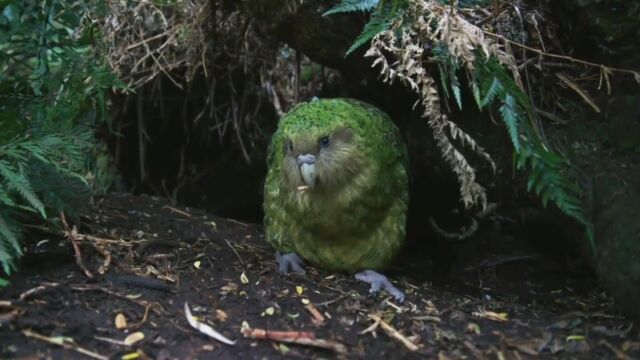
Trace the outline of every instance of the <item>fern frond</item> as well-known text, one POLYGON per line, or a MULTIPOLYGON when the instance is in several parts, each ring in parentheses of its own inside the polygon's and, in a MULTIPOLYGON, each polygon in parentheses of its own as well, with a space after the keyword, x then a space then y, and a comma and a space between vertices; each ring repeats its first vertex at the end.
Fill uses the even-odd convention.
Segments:
POLYGON ((90 188, 85 178, 73 176, 68 176, 65 172, 61 172, 53 165, 35 159, 30 162, 27 174, 29 179, 48 179, 45 181, 34 181, 33 186, 36 193, 40 195, 50 213, 57 214, 63 211, 70 219, 75 220, 80 216, 81 212, 86 209, 90 195, 90 188))
POLYGON ((459 109, 462 110, 462 98, 460 85, 457 77, 455 72, 451 72, 450 75, 450 83, 452 90, 455 99, 459 109))
POLYGON ((12 220, 7 207, 0 206, 0 264, 2 264, 3 271, 7 274, 9 274, 15 269, 15 265, 12 260, 17 256, 21 255, 22 251, 19 244, 19 240, 21 236, 20 227, 12 220))
POLYGON ((347 56, 357 49, 371 40, 375 36, 380 33, 389 29, 396 15, 389 7, 384 7, 372 14, 371 18, 364 27, 362 31, 344 55, 347 56))
POLYGON ((520 151, 519 131, 520 116, 518 106, 514 97, 510 95, 506 95, 503 104, 500 108, 501 116, 506 126, 515 150, 516 152, 520 151))
POLYGON ((339 4, 327 11, 321 16, 325 16, 338 13, 362 11, 364 12, 369 11, 375 8, 379 2, 379 0, 342 0, 340 4, 339 4))
POLYGON ((0 160, 0 175, 5 181, 8 188, 14 190, 24 198, 30 206, 38 212, 44 218, 46 219, 45 206, 35 193, 29 181, 21 170, 17 169, 5 160, 0 160))
POLYGON ((481 99, 480 103, 478 105, 479 109, 483 108, 494 101, 496 97, 504 91, 504 90, 498 78, 493 77, 490 87, 484 91, 484 95, 481 99))
POLYGON ((447 101, 450 98, 449 87, 447 84, 447 79, 449 78, 445 65, 438 61, 437 64, 440 76, 439 76, 441 88, 444 95, 444 97, 447 101))

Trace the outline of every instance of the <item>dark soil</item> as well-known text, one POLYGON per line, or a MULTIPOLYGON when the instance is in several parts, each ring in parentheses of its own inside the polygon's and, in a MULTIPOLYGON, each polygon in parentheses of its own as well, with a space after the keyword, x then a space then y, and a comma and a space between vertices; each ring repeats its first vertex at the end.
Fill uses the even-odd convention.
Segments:
POLYGON ((442 286, 426 282, 414 260, 390 272, 391 277, 408 295, 404 305, 390 303, 387 294, 369 297, 367 286, 350 276, 307 267, 307 276, 282 276, 277 273, 273 250, 264 241, 261 226, 224 219, 190 208, 173 208, 161 199, 117 194, 98 200, 90 216, 85 217, 76 235, 85 267, 95 276, 90 280, 77 263, 72 248, 66 238, 37 229, 30 236, 36 240, 21 264, 21 270, 0 293, 0 358, 83 358, 81 348, 108 358, 213 359, 329 358, 432 358, 447 359, 470 358, 504 359, 538 358, 640 358, 640 339, 634 324, 614 312, 612 301, 584 271, 576 271, 552 257, 503 257, 491 262, 486 258, 459 268, 442 286), (326 349, 242 337, 242 324, 272 331, 314 331, 315 337, 345 344, 349 355, 338 355, 326 349), (197 318, 237 342, 232 347, 210 339, 188 325, 183 309, 186 300, 197 318), (378 315, 420 349, 412 351, 380 327, 362 334, 373 322, 368 315, 378 315), (142 332, 145 338, 129 346, 119 343, 133 332, 142 332), (314 323, 307 301, 324 315, 324 324, 314 323), (116 329, 115 320, 119 313, 127 319, 127 329, 116 329), (98 273, 108 252, 111 261, 105 276, 98 273), (66 348, 45 341, 69 337, 66 348))

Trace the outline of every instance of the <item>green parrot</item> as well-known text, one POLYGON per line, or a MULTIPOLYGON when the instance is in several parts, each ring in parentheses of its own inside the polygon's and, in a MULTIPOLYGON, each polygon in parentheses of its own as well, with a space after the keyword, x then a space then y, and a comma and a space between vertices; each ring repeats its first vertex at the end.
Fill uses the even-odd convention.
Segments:
POLYGON ((406 296, 383 275, 374 271, 384 268, 398 252, 405 239, 406 214, 409 200, 407 151, 396 126, 386 114, 369 104, 354 99, 323 99, 297 105, 281 119, 271 141, 268 157, 268 171, 264 188, 264 203, 266 239, 275 249, 280 273, 303 272, 304 260, 326 270, 354 273, 356 278, 371 285, 370 293, 385 290, 401 303, 406 296))

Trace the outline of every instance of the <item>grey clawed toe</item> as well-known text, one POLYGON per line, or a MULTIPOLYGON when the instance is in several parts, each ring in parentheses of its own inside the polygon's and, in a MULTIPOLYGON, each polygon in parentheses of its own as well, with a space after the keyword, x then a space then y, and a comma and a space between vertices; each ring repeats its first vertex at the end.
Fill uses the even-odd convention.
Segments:
POLYGON ((380 292, 380 290, 384 290, 391 294, 398 303, 403 303, 406 297, 404 292, 395 287, 385 276, 372 270, 365 270, 356 274, 355 277, 357 279, 368 283, 372 286, 369 291, 371 295, 380 292))
POLYGON ((304 262, 296 253, 292 253, 282 254, 278 251, 276 253, 276 259, 278 263, 278 270, 280 274, 285 275, 291 272, 301 274, 305 274, 304 266, 304 262))

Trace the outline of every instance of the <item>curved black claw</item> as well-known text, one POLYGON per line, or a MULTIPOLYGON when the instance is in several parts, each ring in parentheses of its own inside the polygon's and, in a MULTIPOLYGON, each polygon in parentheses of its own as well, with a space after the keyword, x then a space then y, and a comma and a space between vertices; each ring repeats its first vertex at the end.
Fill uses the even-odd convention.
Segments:
POLYGON ((276 259, 278 263, 278 270, 280 274, 285 275, 289 273, 290 271, 296 273, 301 274, 305 274, 304 266, 304 262, 296 253, 292 253, 282 254, 278 251, 276 253, 276 259))
POLYGON ((369 289, 370 294, 375 294, 382 290, 386 291, 393 296, 396 301, 400 303, 403 303, 406 297, 404 293, 393 285, 385 276, 372 270, 365 270, 354 275, 356 279, 369 283, 371 286, 370 291, 369 289))

